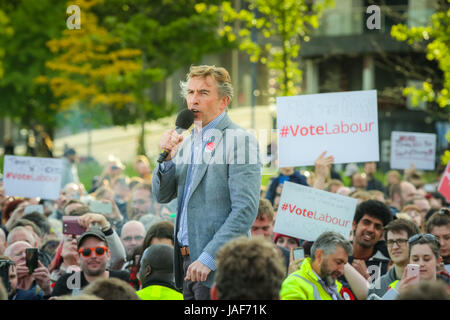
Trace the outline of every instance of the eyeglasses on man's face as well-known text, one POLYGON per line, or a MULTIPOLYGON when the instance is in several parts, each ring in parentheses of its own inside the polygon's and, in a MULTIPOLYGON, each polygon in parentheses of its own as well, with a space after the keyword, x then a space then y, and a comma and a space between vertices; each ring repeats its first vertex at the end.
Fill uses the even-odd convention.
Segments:
POLYGON ((398 246, 404 246, 407 242, 408 244, 408 239, 397 239, 395 240, 387 240, 386 243, 388 247, 392 247, 395 243, 398 246))

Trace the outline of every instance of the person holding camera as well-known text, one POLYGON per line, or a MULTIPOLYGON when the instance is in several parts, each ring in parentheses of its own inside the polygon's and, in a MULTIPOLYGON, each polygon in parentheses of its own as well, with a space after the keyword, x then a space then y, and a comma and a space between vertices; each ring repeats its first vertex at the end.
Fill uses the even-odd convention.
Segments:
POLYGON ((32 247, 28 242, 22 241, 17 241, 6 248, 5 255, 13 261, 15 266, 11 266, 10 270, 10 274, 11 288, 14 289, 15 282, 11 280, 12 279, 16 278, 17 285, 15 293, 10 291, 12 301, 13 300, 43 300, 48 299, 52 292, 50 278, 50 274, 48 270, 37 258, 37 249, 35 252, 35 258, 30 259, 27 256, 26 249, 31 249, 32 247), (13 277, 15 273, 17 277, 13 277))

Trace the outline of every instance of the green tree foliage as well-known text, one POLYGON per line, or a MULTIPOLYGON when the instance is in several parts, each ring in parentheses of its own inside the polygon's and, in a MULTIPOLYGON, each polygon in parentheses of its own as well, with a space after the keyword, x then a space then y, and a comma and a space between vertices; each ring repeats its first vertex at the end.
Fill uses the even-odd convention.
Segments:
MULTIPOLYGON (((108 0, 103 7, 96 8, 105 26, 109 26, 115 35, 119 36, 126 46, 139 49, 142 54, 142 73, 134 73, 134 94, 137 103, 128 111, 141 123, 141 134, 139 138, 139 148, 138 153, 145 153, 144 144, 144 122, 149 119, 156 119, 174 111, 175 107, 167 104, 164 100, 156 101, 151 101, 149 97, 149 91, 155 88, 161 81, 182 67, 199 62, 205 54, 219 51, 227 46, 227 41, 217 36, 218 14, 198 13, 195 9, 196 1, 192 0, 137 0, 133 1, 123 0, 108 0)), ((213 3, 218 1, 209 1, 213 3)))
MULTIPOLYGON (((9 19, 6 15, 1 9, 0 12, 0 39, 3 39, 4 42, 6 39, 10 39, 13 34, 13 29, 9 25, 9 19)), ((5 54, 5 50, 0 45, 0 78, 2 78, 4 71, 3 72, 2 62, 2 58, 3 58, 5 54)))
MULTIPOLYGON (((450 0, 443 0, 439 10, 434 13, 431 17, 430 23, 426 26, 409 28, 404 25, 397 25, 392 27, 391 34, 397 41, 406 41, 410 44, 426 41, 426 56, 428 60, 433 60, 437 62, 440 70, 443 72, 442 86, 438 87, 434 86, 430 81, 424 81, 421 88, 406 87, 402 94, 411 96, 413 104, 417 105, 422 101, 439 104, 441 112, 445 114, 450 121, 450 5, 450 0)), ((450 160, 450 151, 447 150, 442 159, 444 164, 450 160)), ((450 141, 450 130, 446 136, 448 141, 450 141)))
POLYGON ((247 9, 235 10, 229 1, 224 1, 220 7, 207 5, 202 3, 197 5, 197 12, 205 11, 212 12, 220 11, 224 25, 220 30, 220 34, 227 37, 229 41, 238 41, 239 49, 248 53, 252 62, 260 62, 270 69, 278 72, 277 82, 280 90, 275 94, 284 96, 298 94, 302 77, 302 73, 298 63, 301 41, 309 41, 309 35, 311 30, 318 27, 323 10, 333 4, 333 0, 316 1, 311 5, 312 1, 302 0, 247 0, 243 6, 247 9), (242 25, 239 31, 235 30, 231 24, 238 20, 242 25), (252 28, 257 30, 258 38, 252 37, 252 28))
MULTIPOLYGON (((217 13, 199 12, 195 9, 197 4, 197 0, 109 0, 101 10, 105 15, 105 24, 115 26, 117 33, 128 46, 138 48, 145 54, 145 65, 152 68, 160 68, 164 71, 164 75, 168 76, 178 69, 187 65, 200 62, 203 56, 208 53, 217 52, 227 47, 227 41, 216 34, 219 18, 217 13), (121 14, 108 15, 108 12, 121 12, 121 14)), ((221 1, 209 0, 207 4, 216 4, 221 1)))
POLYGON ((81 28, 72 30, 66 29, 60 38, 49 40, 47 44, 54 56, 51 60, 47 61, 46 66, 55 73, 50 77, 41 76, 36 78, 36 82, 44 85, 49 84, 54 96, 59 99, 57 109, 66 110, 79 106, 93 113, 98 109, 106 108, 119 109, 125 108, 130 104, 136 102, 131 92, 134 84, 133 78, 134 74, 142 70, 140 59, 141 54, 140 50, 124 47, 120 38, 111 34, 106 28, 99 26, 97 16, 90 11, 91 6, 100 4, 104 1, 93 0, 89 1, 75 1, 82 13, 81 28))
POLYGON ((35 83, 34 79, 39 75, 49 73, 44 63, 52 56, 50 51, 44 44, 51 39, 58 36, 65 27, 65 18, 66 6, 64 1, 56 1, 48 0, 32 1, 28 0, 18 1, 0 0, 0 8, 9 21, 8 28, 10 34, 14 29, 14 35, 9 37, 0 37, 0 49, 4 51, 3 66, 4 74, 0 81, 0 116, 8 116, 16 123, 26 128, 33 128, 39 124, 52 136, 56 123, 56 117, 58 110, 52 105, 54 98, 50 90, 35 83))
MULTIPOLYGON (((93 124, 117 124, 124 125, 140 121, 142 126, 146 120, 155 119, 174 111, 174 106, 168 106, 162 99, 151 101, 150 97, 163 80, 176 70, 195 63, 199 63, 205 54, 219 51, 229 44, 217 35, 218 14, 199 13, 195 10, 196 0, 104 0, 99 6, 97 0, 56 1, 52 0, 22 0, 18 1, 0 0, 0 25, 8 19, 15 34, 9 41, 0 36, 0 51, 4 51, 3 65, 4 75, 0 82, 0 116, 10 116, 17 124, 30 129, 38 124, 53 137, 54 130, 60 125, 66 124, 62 115, 71 116, 75 113, 93 124), (81 30, 68 30, 66 25, 67 15, 66 10, 71 3, 81 7, 81 30), (88 11, 96 18, 89 18, 88 11)), ((210 0, 207 4, 218 4, 220 0, 210 0)))

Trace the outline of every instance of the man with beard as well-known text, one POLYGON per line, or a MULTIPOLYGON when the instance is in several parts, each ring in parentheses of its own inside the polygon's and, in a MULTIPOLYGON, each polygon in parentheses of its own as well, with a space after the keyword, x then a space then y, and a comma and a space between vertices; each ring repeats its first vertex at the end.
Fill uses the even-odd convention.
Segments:
POLYGON ((300 269, 292 273, 283 281, 280 296, 282 300, 343 300, 340 293, 343 285, 336 279, 344 273, 344 266, 348 260, 348 256, 352 254, 352 248, 351 243, 338 233, 330 231, 320 235, 311 247, 311 256, 305 259, 302 264, 300 269))
POLYGON ((450 210, 447 208, 441 208, 438 212, 434 213, 428 220, 426 225, 426 229, 427 233, 433 234, 438 240, 440 244, 440 254, 443 260, 444 267, 446 271, 450 273, 450 210))
POLYGON ((149 214, 158 215, 157 208, 155 208, 158 204, 154 203, 151 188, 152 188, 150 184, 141 183, 133 187, 130 200, 128 212, 128 220, 139 220, 143 216, 149 214))
POLYGON ((74 295, 80 294, 82 289, 95 280, 103 278, 119 278, 129 283, 129 273, 126 271, 107 270, 106 267, 110 259, 110 252, 106 238, 104 234, 100 228, 94 226, 81 235, 78 239, 77 249, 79 254, 81 271, 77 272, 67 273, 61 276, 56 283, 51 296, 58 296, 71 294, 74 295))
MULTIPOLYGON (((348 261, 362 276, 368 280, 371 276, 377 278, 383 275, 387 272, 390 259, 388 251, 384 240, 382 240, 383 233, 383 229, 393 218, 391 211, 387 205, 377 200, 367 200, 360 203, 357 207, 354 218, 353 225, 353 256, 349 256, 348 261)), ((341 277, 340 280, 344 286, 348 287, 345 277, 341 277)))
POLYGON ((141 222, 137 221, 129 221, 123 225, 121 233, 121 240, 126 252, 127 260, 128 262, 132 258, 137 248, 140 248, 143 244, 146 233, 145 227, 141 222))

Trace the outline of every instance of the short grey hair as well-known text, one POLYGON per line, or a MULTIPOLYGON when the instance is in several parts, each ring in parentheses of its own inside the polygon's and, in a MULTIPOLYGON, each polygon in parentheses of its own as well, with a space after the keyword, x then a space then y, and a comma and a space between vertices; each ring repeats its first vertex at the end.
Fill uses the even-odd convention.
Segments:
POLYGON ((191 66, 189 72, 186 77, 186 81, 180 81, 181 95, 185 100, 187 95, 187 85, 189 80, 194 77, 201 77, 205 78, 208 76, 210 76, 216 80, 217 84, 218 91, 219 97, 229 97, 229 103, 231 103, 234 94, 233 87, 231 83, 231 79, 229 74, 226 68, 213 66, 203 65, 200 66, 191 66))
POLYGON ((328 231, 321 234, 313 244, 311 250, 310 255, 313 262, 316 258, 315 254, 316 250, 320 249, 324 251, 325 255, 331 254, 335 252, 337 246, 341 246, 346 252, 349 257, 353 254, 353 249, 350 241, 340 234, 332 231, 328 231))
POLYGON ((15 242, 8 246, 5 250, 4 255, 14 260, 14 258, 12 254, 15 247, 19 245, 20 244, 25 244, 29 246, 30 248, 34 248, 33 247, 30 243, 20 240, 22 241, 19 241, 15 242))
POLYGON ((21 226, 16 226, 10 231, 7 237, 7 244, 8 246, 12 244, 12 239, 15 234, 19 232, 25 232, 28 241, 26 241, 32 246, 35 241, 35 239, 32 233, 28 228, 21 226))

